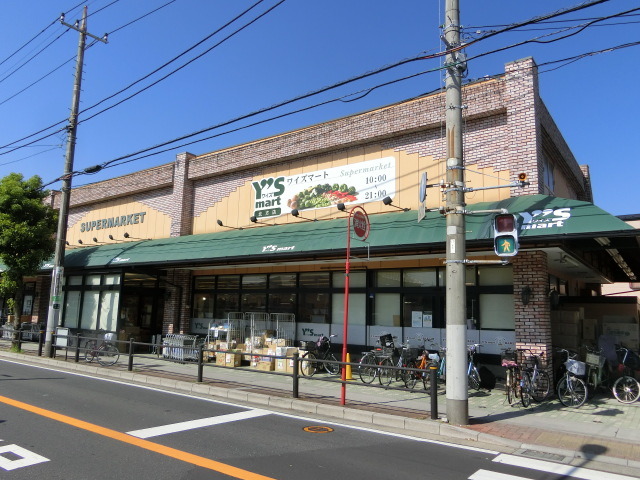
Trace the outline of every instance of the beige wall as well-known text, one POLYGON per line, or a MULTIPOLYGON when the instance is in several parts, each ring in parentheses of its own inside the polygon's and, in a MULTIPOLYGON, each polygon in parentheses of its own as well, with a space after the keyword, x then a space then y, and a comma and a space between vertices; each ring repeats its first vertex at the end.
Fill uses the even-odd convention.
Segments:
POLYGON ((80 215, 76 215, 73 222, 69 226, 67 233, 67 239, 71 246, 77 246, 80 239, 83 245, 97 244, 92 240, 96 237, 98 244, 114 242, 108 238, 110 234, 117 240, 124 240, 124 232, 128 233, 131 239, 153 239, 169 237, 170 227, 170 217, 142 203, 122 199, 114 201, 93 205, 91 209, 80 215))
MULTIPOLYGON (((226 196, 216 200, 214 195, 207 195, 205 191, 196 189, 196 195, 205 195, 213 200, 210 206, 193 218, 193 234, 214 232, 226 229, 217 225, 218 218, 227 226, 236 227, 246 227, 252 225, 248 218, 252 215, 254 192, 251 181, 267 178, 287 177, 340 166, 355 165, 362 162, 390 157, 395 158, 396 168, 396 194, 393 200, 393 205, 414 210, 418 210, 418 187, 422 172, 427 172, 429 184, 437 183, 445 177, 444 161, 435 159, 431 156, 415 154, 373 146, 344 150, 331 154, 268 166, 260 170, 253 178, 249 178, 226 196)), ((490 168, 479 168, 475 165, 467 165, 466 186, 475 188, 507 184, 510 180, 510 171, 504 170, 497 172, 490 168)), ((476 203, 486 201, 497 201, 509 197, 509 188, 491 190, 484 190, 468 193, 466 197, 468 203, 476 203)), ((307 218, 320 220, 345 216, 334 207, 304 210, 301 215, 307 218)), ((443 205, 442 195, 439 188, 430 188, 427 192, 427 208, 437 208, 443 205)), ((363 204, 369 214, 383 213, 396 210, 378 200, 363 204)), ((266 223, 280 223, 305 221, 286 214, 279 217, 261 220, 266 223)), ((202 188, 215 189, 214 183, 202 188)))

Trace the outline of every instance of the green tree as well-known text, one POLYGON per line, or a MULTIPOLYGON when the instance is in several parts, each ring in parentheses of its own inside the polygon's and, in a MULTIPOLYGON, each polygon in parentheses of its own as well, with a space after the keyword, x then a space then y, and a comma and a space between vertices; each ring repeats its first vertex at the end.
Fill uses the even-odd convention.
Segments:
MULTIPOLYGON (((0 276, 0 294, 12 308, 15 329, 19 327, 23 295, 23 279, 38 273, 44 261, 50 259, 55 249, 55 235, 57 227, 57 211, 43 201, 49 193, 42 189, 42 182, 40 176, 34 176, 25 181, 20 173, 12 173, 0 180, 0 262, 4 264, 5 269, 0 276)), ((18 337, 14 334, 14 347, 18 337)))

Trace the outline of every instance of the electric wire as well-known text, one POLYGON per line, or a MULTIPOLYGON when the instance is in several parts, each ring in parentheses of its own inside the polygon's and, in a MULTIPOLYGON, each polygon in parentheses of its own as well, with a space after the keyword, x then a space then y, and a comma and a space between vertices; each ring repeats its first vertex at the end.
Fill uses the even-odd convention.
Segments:
MULTIPOLYGON (((406 60, 383 68, 368 74, 354 78, 354 79, 341 82, 334 87, 329 88, 335 88, 349 82, 358 80, 367 76, 382 72, 411 61, 441 57, 450 53, 457 51, 470 45, 504 32, 512 30, 523 26, 570 13, 610 1, 611 0, 594 0, 594 1, 574 7, 560 10, 552 13, 534 18, 523 22, 512 24, 500 30, 489 33, 467 44, 454 47, 448 50, 431 55, 406 60)), ((61 121, 34 134, 23 138, 6 145, 0 146, 1 149, 24 140, 65 122, 61 121)), ((78 121, 81 123, 122 103, 127 100, 137 95, 134 94, 112 106, 97 113, 88 118, 78 121)), ((29 145, 48 137, 41 137, 25 145, 29 145)), ((146 151, 166 145, 166 143, 149 148, 146 151)), ((130 155, 133 156, 143 152, 139 151, 130 155)), ((287 104, 297 100, 295 99, 283 103, 287 104)), ((16 149, 0 154, 0 155, 10 153, 16 149)), ((179 141, 183 139, 182 136, 174 141, 179 141)), ((61 130, 52 133, 53 136, 61 130)), ((321 89, 318 93, 327 90, 321 89)), ((194 133, 196 134, 201 133, 201 131, 194 133)), ((140 93, 146 89, 144 89, 137 93, 140 93)), ((305 95, 300 98, 306 98, 305 95)), ((120 160, 120 158, 114 160, 120 160)))
MULTIPOLYGON (((192 136, 202 133, 210 129, 204 129, 189 135, 181 137, 170 142, 166 142, 162 144, 140 151, 134 153, 124 157, 120 157, 109 162, 105 162, 107 165, 111 163, 115 163, 117 161, 143 153, 166 145, 170 143, 174 143, 181 140, 186 138, 192 136)), ((364 77, 360 76, 354 79, 349 81, 341 82, 337 86, 343 85, 364 77)), ((292 98, 292 100, 273 106, 273 108, 276 108, 292 102, 296 100, 292 98)), ((420 59, 429 58, 433 58, 440 55, 434 55, 436 56, 421 57, 413 59, 409 59, 409 61, 412 61, 420 59)), ((398 66, 405 62, 401 62, 398 64, 396 64, 390 67, 385 68, 379 71, 383 71, 393 67, 394 66, 398 66)), ((609 0, 602 0, 597 2, 593 2, 588 6, 595 4, 602 3, 609 0)), ((353 101, 356 99, 348 100, 343 96, 340 101, 353 101)), ((366 89, 364 96, 368 95, 372 89, 366 89)), ((562 11, 551 15, 557 15, 566 13, 566 11, 562 11)), ((305 98, 310 95, 304 95, 300 98, 305 98)), ((513 25, 508 28, 509 29, 516 28, 513 25)), ((549 15, 542 17, 543 18, 549 18, 549 15)), ((488 37, 486 36, 479 39, 480 40, 488 37)), ((586 8, 586 6, 582 6, 579 8, 586 8)), ((491 34, 492 36, 498 32, 495 32, 491 34)), ((258 112, 253 114, 261 113, 261 111, 258 112)), ((326 91, 326 89, 322 89, 322 91, 326 91)), ((220 126, 216 126, 213 128, 217 128, 220 126)), ((446 53, 444 51, 441 55, 446 53)), ((530 23, 530 21, 524 23, 530 23)), ((371 87, 374 88, 379 88, 377 87, 371 87)), ((177 146, 173 148, 178 148, 177 146)), ((571 9, 574 10, 576 9, 571 9)), ((379 72, 374 72, 377 73, 379 72)), ((370 75, 365 75, 368 76, 370 75)), ((242 117, 245 118, 247 117, 242 117)), ((224 123, 227 124, 229 123, 224 123)))
MULTIPOLYGON (((108 97, 89 107, 80 111, 79 115, 91 109, 120 94, 164 68, 180 58, 222 30, 236 21, 266 0, 258 0, 258 1, 211 34, 206 37, 153 71, 124 88, 108 97)), ((0 149, 4 149, 40 134, 46 131, 66 123, 67 118, 44 128, 36 132, 7 144, 0 146, 0 149)), ((47 138, 49 135, 35 139, 22 146, 27 146, 47 138)), ((17 147, 2 154, 10 153, 22 147, 20 146, 17 147)), ((67 127, 52 132, 50 135, 55 135, 67 127)), ((111 107, 98 113, 102 113, 114 107, 111 107)), ((86 121, 88 119, 81 119, 78 123, 86 121)), ((281 0, 277 6, 286 0, 281 0)), ((188 63, 179 68, 184 68, 188 63)), ((95 117, 98 114, 94 114, 91 118, 95 117)), ((144 89, 138 92, 139 93, 145 90, 144 89)), ((273 6, 269 11, 273 10, 273 6)), ((131 98, 136 95, 132 95, 131 98)))

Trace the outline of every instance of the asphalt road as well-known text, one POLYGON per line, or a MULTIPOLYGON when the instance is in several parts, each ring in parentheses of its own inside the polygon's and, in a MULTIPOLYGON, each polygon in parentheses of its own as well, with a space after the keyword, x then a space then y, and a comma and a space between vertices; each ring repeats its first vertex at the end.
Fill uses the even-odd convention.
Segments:
POLYGON ((0 360, 0 479, 25 479, 71 480, 154 479, 293 479, 316 480, 334 479, 363 480, 383 479, 496 480, 555 480, 575 478, 601 480, 624 480, 628 477, 470 448, 295 416, 223 403, 206 399, 0 360))

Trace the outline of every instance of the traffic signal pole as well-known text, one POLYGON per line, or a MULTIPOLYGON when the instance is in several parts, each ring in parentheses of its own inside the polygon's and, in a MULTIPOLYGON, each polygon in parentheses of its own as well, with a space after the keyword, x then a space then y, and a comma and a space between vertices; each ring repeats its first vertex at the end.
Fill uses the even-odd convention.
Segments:
POLYGON ((466 288, 465 283, 466 267, 465 198, 463 154, 462 107, 461 82, 466 66, 461 50, 460 37, 459 0, 446 0, 444 27, 444 40, 448 53, 445 60, 446 72, 446 152, 447 158, 446 175, 446 293, 446 410, 449 424, 464 425, 469 424, 468 405, 467 370, 466 288))

